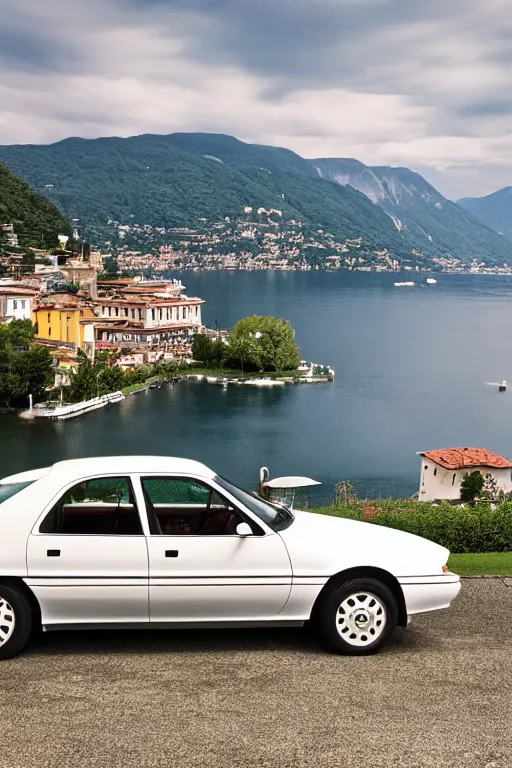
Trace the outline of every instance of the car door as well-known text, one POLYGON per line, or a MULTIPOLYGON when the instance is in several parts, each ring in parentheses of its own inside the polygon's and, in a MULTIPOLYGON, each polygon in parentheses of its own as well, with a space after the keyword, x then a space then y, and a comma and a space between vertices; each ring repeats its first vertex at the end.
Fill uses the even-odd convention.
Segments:
POLYGON ((42 516, 29 536, 27 547, 28 583, 35 594, 41 607, 43 624, 149 622, 148 581, 148 558, 146 540, 130 477, 101 476, 87 479, 64 490, 60 496, 42 516))
POLYGON ((150 532, 148 539, 150 578, 150 621, 157 622, 275 620, 286 603, 290 593, 292 576, 289 556, 280 536, 259 526, 217 492, 214 487, 197 478, 166 475, 140 478, 148 512, 150 532), (236 533, 237 524, 245 520, 253 527, 253 535, 241 536, 236 533))

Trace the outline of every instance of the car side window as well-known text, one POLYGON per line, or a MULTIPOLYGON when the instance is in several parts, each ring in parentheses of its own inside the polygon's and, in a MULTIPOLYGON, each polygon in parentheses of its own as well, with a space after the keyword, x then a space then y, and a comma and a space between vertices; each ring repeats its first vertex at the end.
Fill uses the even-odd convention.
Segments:
POLYGON ((98 477, 84 481, 67 490, 47 515, 39 527, 39 532, 47 534, 97 535, 143 535, 139 514, 130 479, 126 477, 98 477))
POLYGON ((237 525, 244 520, 233 505, 213 489, 201 482, 191 478, 164 477, 142 478, 142 486, 147 506, 150 529, 151 533, 157 535, 235 535, 237 525))

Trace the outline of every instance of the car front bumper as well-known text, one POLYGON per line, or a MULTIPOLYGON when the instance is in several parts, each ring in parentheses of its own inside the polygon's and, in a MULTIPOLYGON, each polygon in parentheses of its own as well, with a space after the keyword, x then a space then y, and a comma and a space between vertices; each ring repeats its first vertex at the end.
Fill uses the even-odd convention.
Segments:
POLYGON ((451 603, 457 596, 461 588, 460 578, 455 574, 448 573, 438 576, 406 577, 398 579, 403 591, 408 615, 445 609, 449 607, 451 603))

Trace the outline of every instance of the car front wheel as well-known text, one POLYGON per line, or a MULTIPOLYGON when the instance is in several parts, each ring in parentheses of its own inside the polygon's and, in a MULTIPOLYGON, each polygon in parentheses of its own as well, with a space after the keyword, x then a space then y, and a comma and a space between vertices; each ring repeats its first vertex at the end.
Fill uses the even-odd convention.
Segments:
POLYGON ((377 652, 391 636, 397 624, 398 614, 397 602, 392 592, 384 583, 372 578, 358 578, 335 584, 327 590, 321 599, 317 612, 317 626, 325 642, 331 650, 348 655, 363 655, 377 652))
POLYGON ((30 606, 23 593, 14 587, 0 583, 0 660, 9 658, 19 653, 27 643, 31 632, 32 624, 32 614, 30 606))

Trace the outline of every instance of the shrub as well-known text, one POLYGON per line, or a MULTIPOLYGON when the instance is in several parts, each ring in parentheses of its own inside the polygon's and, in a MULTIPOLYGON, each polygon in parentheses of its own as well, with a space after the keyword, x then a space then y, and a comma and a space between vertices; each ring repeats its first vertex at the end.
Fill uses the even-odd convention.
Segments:
POLYGON ((318 512, 365 521, 418 535, 444 546, 454 553, 478 553, 512 551, 512 504, 508 502, 497 505, 494 510, 489 504, 480 504, 474 507, 461 507, 444 504, 436 507, 428 505, 405 505, 393 508, 389 503, 387 510, 380 501, 379 505, 352 507, 327 508, 318 512))

